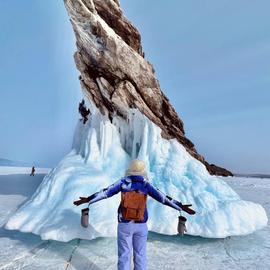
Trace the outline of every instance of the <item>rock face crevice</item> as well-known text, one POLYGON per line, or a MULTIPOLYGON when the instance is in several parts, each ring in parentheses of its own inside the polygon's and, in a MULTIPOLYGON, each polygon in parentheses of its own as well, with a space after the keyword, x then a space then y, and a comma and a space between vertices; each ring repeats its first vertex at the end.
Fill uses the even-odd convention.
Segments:
POLYGON ((82 88, 90 99, 98 107, 100 111, 111 119, 116 114, 126 119, 130 108, 136 108, 162 129, 162 137, 169 139, 174 137, 183 145, 190 154, 203 163, 211 174, 224 175, 232 175, 227 170, 206 162, 203 156, 198 153, 195 148, 193 143, 185 136, 184 126, 182 121, 179 117, 167 98, 161 90, 159 83, 155 76, 154 68, 144 57, 144 53, 142 49, 140 33, 123 14, 118 0, 64 0, 76 38, 77 51, 74 56, 76 65, 81 74, 79 78, 81 83, 82 88))

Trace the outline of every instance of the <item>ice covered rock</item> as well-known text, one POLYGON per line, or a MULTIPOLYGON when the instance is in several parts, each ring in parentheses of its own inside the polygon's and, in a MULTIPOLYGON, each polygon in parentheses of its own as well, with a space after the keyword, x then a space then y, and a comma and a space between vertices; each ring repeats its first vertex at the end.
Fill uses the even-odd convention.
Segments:
MULTIPOLYGON (((233 235, 245 235, 262 228, 267 224, 267 217, 265 211, 261 205, 251 202, 242 200, 221 178, 210 175, 203 164, 189 154, 183 146, 175 139, 169 140, 162 138, 160 128, 137 110, 130 110, 126 120, 116 115, 111 121, 94 108, 92 108, 93 114, 85 126, 79 121, 74 137, 72 150, 45 178, 30 200, 23 205, 9 220, 6 225, 6 229, 17 229, 24 232, 32 232, 40 235, 44 239, 53 239, 61 241, 68 241, 75 238, 91 239, 100 236, 115 236, 117 223, 117 209, 120 199, 119 194, 111 198, 93 204, 90 208, 90 222, 91 226, 86 229, 80 226, 80 212, 83 207, 75 207, 72 202, 80 196, 87 196, 113 183, 123 176, 129 162, 133 158, 138 158, 144 160, 147 166, 149 180, 162 191, 184 203, 192 203, 194 208, 197 212, 195 216, 188 216, 187 226, 188 234, 214 238, 220 238, 233 235)), ((151 231, 166 234, 177 234, 178 214, 176 210, 164 206, 149 198, 148 203, 149 217, 148 226, 151 231)))
POLYGON ((89 100, 95 104, 104 115, 108 115, 111 119, 115 114, 125 119, 129 113, 129 108, 136 108, 153 122, 161 128, 163 138, 176 138, 186 149, 191 155, 200 161, 205 164, 210 174, 222 175, 226 176, 232 174, 227 170, 209 163, 197 152, 193 143, 186 137, 182 120, 179 117, 167 98, 161 90, 159 83, 155 76, 153 66, 145 59, 141 44, 141 37, 139 32, 127 19, 123 14, 118 1, 108 0, 64 0, 73 28, 76 38, 77 51, 75 54, 75 60, 77 67, 81 74, 80 77, 81 86, 89 100))

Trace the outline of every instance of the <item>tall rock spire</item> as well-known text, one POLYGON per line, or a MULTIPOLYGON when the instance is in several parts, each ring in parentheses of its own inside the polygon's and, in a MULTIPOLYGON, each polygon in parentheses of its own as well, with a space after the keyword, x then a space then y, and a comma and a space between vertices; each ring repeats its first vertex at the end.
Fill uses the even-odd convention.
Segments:
POLYGON ((81 74, 79 78, 84 92, 89 99, 98 107, 100 111, 111 119, 116 115, 120 116, 126 119, 130 108, 136 108, 153 122, 161 128, 163 137, 167 139, 176 138, 186 149, 191 155, 203 163, 211 174, 224 175, 232 175, 230 171, 208 163, 196 150, 193 143, 186 137, 182 120, 179 117, 167 98, 161 90, 159 83, 155 76, 155 72, 153 66, 144 58, 144 54, 141 43, 141 37, 139 32, 123 14, 118 0, 64 0, 76 37, 77 50, 74 56, 77 67, 81 74))

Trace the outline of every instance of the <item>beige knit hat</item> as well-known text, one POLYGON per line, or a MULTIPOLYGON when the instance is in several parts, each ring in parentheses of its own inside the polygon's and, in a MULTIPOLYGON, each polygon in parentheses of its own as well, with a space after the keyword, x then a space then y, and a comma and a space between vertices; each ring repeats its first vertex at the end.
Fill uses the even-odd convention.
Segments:
POLYGON ((146 169, 145 168, 145 163, 141 160, 135 159, 130 162, 128 170, 126 172, 126 176, 131 175, 141 175, 147 177, 146 169))

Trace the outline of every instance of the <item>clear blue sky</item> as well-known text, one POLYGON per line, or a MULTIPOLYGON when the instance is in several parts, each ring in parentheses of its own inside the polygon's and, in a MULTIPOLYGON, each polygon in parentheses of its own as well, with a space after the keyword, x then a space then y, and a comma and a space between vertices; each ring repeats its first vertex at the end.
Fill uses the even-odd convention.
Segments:
MULTIPOLYGON (((147 59, 153 63, 162 88, 184 121, 187 135, 195 144, 198 150, 210 161, 228 168, 236 172, 253 172, 270 173, 270 23, 269 16, 270 4, 269 0, 247 1, 242 0, 234 1, 215 0, 199 1, 160 0, 136 1, 121 0, 122 6, 127 16, 140 30, 147 59)), ((0 129, 1 133, 0 148, 0 157, 26 161, 42 166, 55 166, 58 162, 70 149, 73 133, 77 118, 77 105, 81 96, 78 75, 73 59, 75 48, 74 36, 62 0, 29 0, 25 2, 17 0, 0 1, 0 89, 0 129)))

